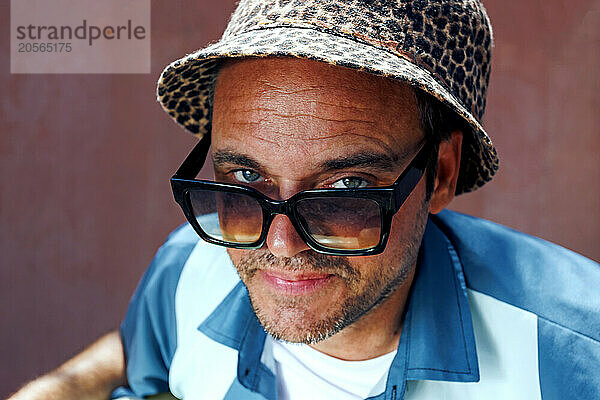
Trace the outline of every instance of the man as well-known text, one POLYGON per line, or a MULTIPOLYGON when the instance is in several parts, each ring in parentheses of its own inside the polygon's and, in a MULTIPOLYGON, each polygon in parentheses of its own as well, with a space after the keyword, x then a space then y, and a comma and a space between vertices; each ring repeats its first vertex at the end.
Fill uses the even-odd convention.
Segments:
POLYGON ((202 139, 172 179, 173 193, 190 223, 174 232, 157 254, 135 293, 120 332, 127 365, 127 384, 113 392, 113 397, 145 397, 167 392, 184 399, 366 398, 383 399, 537 399, 597 398, 600 394, 600 375, 595 371, 600 360, 600 303, 594 289, 600 282, 598 265, 565 249, 481 220, 443 210, 457 194, 475 190, 491 179, 497 168, 496 152, 481 125, 489 73, 491 30, 484 8, 476 1, 335 1, 319 2, 242 0, 221 41, 171 64, 160 77, 158 92, 160 103, 177 122, 202 139), (195 181, 211 146, 215 181, 195 181))

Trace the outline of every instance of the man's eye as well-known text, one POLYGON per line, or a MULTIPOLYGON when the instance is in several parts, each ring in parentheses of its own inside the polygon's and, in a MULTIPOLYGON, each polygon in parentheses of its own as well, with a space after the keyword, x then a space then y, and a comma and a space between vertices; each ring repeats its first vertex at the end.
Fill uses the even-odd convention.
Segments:
POLYGON ((257 181, 261 178, 260 174, 254 171, 250 170, 238 170, 233 173, 234 178, 238 181, 244 183, 252 183, 257 181))
POLYGON ((351 189, 362 188, 367 186, 368 182, 364 179, 357 177, 349 177, 338 180, 331 185, 332 188, 351 189))

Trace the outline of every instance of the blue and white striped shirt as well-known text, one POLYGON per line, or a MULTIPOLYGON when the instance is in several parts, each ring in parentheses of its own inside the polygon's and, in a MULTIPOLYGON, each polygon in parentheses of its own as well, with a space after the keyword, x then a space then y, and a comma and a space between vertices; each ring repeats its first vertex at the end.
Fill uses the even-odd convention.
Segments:
MULTIPOLYGON (((449 211, 430 216, 423 239, 420 261, 410 297, 397 353, 388 372, 385 391, 369 399, 442 399, 531 400, 600 399, 600 265, 561 247, 490 222, 449 211)), ((115 390, 113 397, 144 396, 171 391, 176 397, 184 399, 277 399, 274 362, 265 333, 254 314, 246 292, 224 248, 203 243, 188 225, 175 230, 158 252, 133 297, 121 330, 127 361, 128 386, 115 390)))

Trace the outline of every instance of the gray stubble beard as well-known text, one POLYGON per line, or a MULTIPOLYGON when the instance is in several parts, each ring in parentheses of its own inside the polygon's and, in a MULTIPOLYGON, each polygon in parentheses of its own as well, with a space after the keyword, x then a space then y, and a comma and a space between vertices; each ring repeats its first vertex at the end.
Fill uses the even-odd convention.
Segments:
MULTIPOLYGON (((301 300, 285 298, 278 305, 279 315, 271 316, 261 308, 252 292, 248 290, 254 311, 265 331, 277 340, 294 343, 315 344, 331 337, 358 320, 386 301, 408 278, 416 262, 427 217, 427 201, 419 211, 410 239, 402 254, 397 257, 402 264, 394 275, 395 268, 380 266, 378 272, 358 296, 349 298, 344 304, 337 308, 337 312, 311 326, 301 335, 291 335, 292 330, 284 326, 287 318, 283 315, 300 306, 301 300)), ((346 258, 329 256, 310 251, 306 251, 290 258, 277 258, 267 250, 256 250, 243 257, 236 266, 239 275, 246 286, 260 269, 275 267, 279 270, 298 271, 316 271, 335 274, 345 281, 348 287, 358 287, 362 278, 360 272, 353 268, 346 258)))

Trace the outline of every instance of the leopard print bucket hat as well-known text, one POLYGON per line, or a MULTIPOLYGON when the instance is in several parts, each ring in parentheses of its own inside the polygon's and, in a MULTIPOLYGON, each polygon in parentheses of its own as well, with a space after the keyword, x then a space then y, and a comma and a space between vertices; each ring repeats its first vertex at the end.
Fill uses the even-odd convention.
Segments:
POLYGON ((475 190, 491 179, 498 168, 497 153, 480 123, 484 113, 490 70, 492 35, 491 26, 484 7, 476 0, 241 0, 220 41, 171 63, 161 74, 157 87, 158 100, 169 115, 188 131, 200 138, 211 131, 212 91, 220 60, 225 58, 283 56, 312 59, 404 81, 433 95, 466 120, 472 129, 464 138, 462 162, 456 192, 458 194, 475 190))

